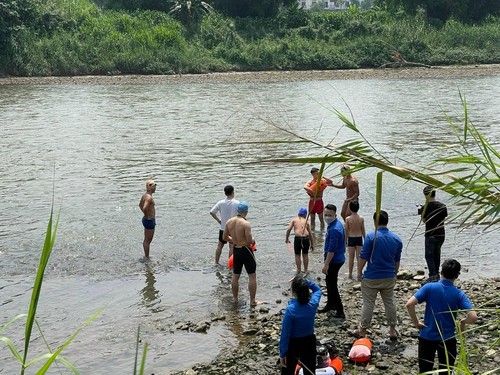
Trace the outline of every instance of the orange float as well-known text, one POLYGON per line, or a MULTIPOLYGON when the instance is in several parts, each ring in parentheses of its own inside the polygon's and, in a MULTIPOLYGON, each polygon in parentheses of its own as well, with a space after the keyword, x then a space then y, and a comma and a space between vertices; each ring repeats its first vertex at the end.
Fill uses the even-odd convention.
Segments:
POLYGON ((349 359, 357 363, 363 363, 369 361, 371 357, 372 347, 373 346, 371 342, 368 338, 360 338, 355 341, 349 353, 349 359))

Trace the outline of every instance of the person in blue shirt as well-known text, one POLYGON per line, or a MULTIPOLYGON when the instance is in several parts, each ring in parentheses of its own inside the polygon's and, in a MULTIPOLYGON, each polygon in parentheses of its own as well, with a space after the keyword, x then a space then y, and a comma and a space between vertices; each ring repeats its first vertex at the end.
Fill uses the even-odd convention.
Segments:
POLYGON ((365 241, 360 254, 360 260, 358 263, 358 277, 361 277, 363 268, 366 265, 361 284, 361 289, 363 302, 362 309, 360 327, 355 335, 364 337, 371 324, 376 297, 380 292, 384 305, 386 318, 389 329, 389 335, 391 339, 397 339, 397 335, 396 326, 397 322, 396 307, 394 299, 394 290, 396 282, 396 276, 399 269, 403 244, 399 236, 394 233, 387 228, 389 217, 386 211, 380 210, 377 221, 377 211, 373 216, 376 230, 367 234, 365 241))
POLYGON ((465 325, 474 323, 478 318, 472 304, 464 292, 457 288, 454 284, 460 273, 461 267, 460 263, 452 258, 444 261, 441 267, 441 280, 436 283, 429 283, 420 288, 407 302, 406 307, 414 326, 421 330, 418 339, 418 353, 419 371, 422 373, 433 370, 436 350, 438 354, 439 369, 448 369, 454 365, 457 351, 457 341, 455 336, 456 326, 455 320, 459 310, 468 310, 467 317, 460 321, 460 331, 464 331, 465 325), (416 315, 415 306, 426 301, 424 321, 420 321, 416 315))
POLYGON ((324 245, 324 265, 322 271, 326 276, 327 296, 327 302, 324 308, 318 311, 324 313, 333 310, 337 310, 333 317, 343 319, 345 318, 344 310, 338 287, 338 278, 339 270, 345 262, 345 256, 346 242, 343 224, 337 219, 337 210, 336 206, 332 204, 328 204, 324 210, 324 220, 328 224, 324 245))
POLYGON ((322 294, 321 288, 314 282, 305 278, 303 274, 299 274, 293 278, 291 285, 292 294, 296 297, 290 301, 283 318, 279 345, 281 369, 281 375, 291 375, 295 374, 295 369, 299 359, 306 374, 315 373, 316 361, 316 338, 314 332, 314 321, 316 313, 322 294), (306 369, 310 369, 311 373, 306 369))

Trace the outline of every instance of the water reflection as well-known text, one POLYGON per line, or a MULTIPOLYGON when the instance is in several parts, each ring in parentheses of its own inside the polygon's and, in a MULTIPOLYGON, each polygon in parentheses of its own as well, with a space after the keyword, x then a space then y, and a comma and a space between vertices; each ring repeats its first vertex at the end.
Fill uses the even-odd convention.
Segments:
POLYGON ((152 313, 157 313, 163 310, 160 306, 161 299, 160 298, 161 296, 159 291, 155 287, 156 279, 154 273, 149 264, 146 264, 144 273, 146 277, 146 284, 144 288, 140 290, 140 294, 142 298, 142 303, 146 308, 150 309, 152 313))

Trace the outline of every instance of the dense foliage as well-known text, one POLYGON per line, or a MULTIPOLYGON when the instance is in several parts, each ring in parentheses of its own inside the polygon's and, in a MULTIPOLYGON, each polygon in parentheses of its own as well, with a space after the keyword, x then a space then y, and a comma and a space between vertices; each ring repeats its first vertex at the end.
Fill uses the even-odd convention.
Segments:
MULTIPOLYGON (((0 0, 0 74, 30 76, 140 73, 145 74, 199 73, 214 71, 243 70, 279 70, 336 69, 376 67, 391 61, 396 51, 408 61, 432 65, 490 63, 500 63, 500 18, 490 16, 481 23, 474 25, 451 19, 438 26, 419 11, 414 16, 384 8, 361 9, 354 7, 344 12, 307 12, 297 6, 282 8, 275 17, 232 17, 211 9, 196 13, 183 13, 184 0, 169 3, 179 5, 179 13, 165 11, 123 10, 104 9, 100 6, 87 0, 0 0)), ((191 6, 205 3, 192 1, 191 6)), ((157 0, 148 0, 151 5, 157 0)))
POLYGON ((419 9, 423 9, 429 18, 445 21, 451 18, 469 22, 474 22, 482 20, 489 15, 500 16, 500 1, 496 0, 375 0, 378 5, 386 6, 390 9, 395 10, 401 8, 410 14, 415 14, 419 9))

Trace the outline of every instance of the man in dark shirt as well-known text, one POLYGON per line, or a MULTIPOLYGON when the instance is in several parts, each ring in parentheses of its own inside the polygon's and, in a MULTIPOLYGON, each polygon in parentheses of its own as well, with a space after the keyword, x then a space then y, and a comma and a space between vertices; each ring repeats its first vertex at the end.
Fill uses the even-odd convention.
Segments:
POLYGON ((446 205, 436 200, 435 196, 436 192, 432 186, 428 185, 423 190, 424 195, 426 198, 426 204, 418 210, 426 226, 425 237, 425 258, 429 273, 429 277, 425 282, 430 282, 439 281, 439 270, 441 254, 441 248, 445 239, 445 228, 444 226, 445 220, 448 214, 446 205))

